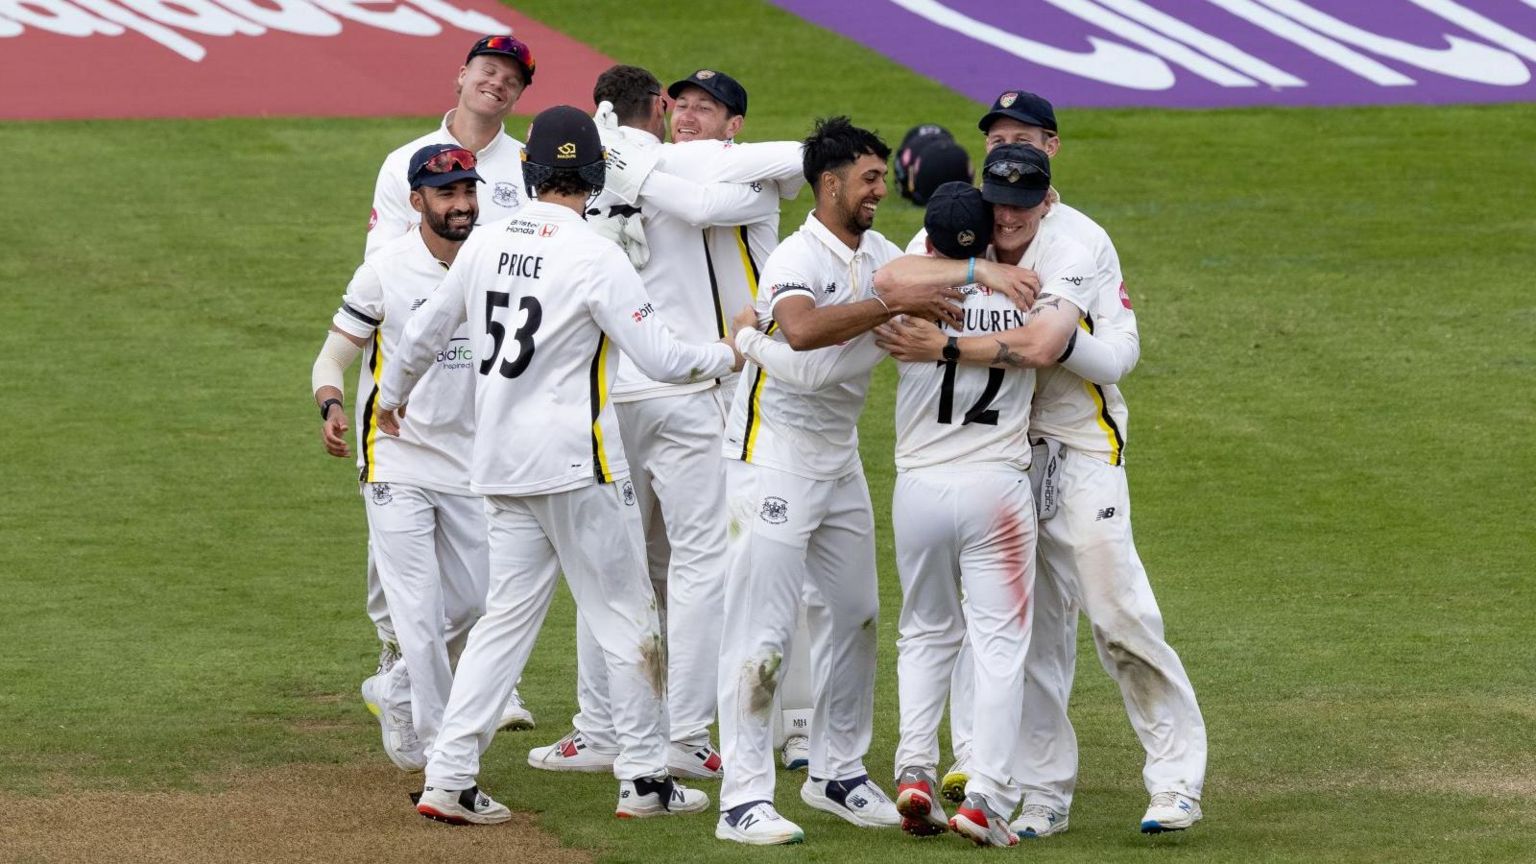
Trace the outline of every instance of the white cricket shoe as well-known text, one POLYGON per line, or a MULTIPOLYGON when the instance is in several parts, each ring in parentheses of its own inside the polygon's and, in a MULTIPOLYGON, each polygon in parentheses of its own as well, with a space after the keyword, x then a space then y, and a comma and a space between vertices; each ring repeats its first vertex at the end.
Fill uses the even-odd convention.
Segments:
POLYGON ((904 832, 919 837, 933 836, 944 833, 948 830, 946 815, 935 793, 936 783, 930 770, 909 766, 903 770, 898 779, 896 809, 902 818, 901 827, 904 832))
POLYGON ((362 681, 360 689, 365 706, 370 713, 377 718, 381 713, 376 694, 376 690, 383 686, 383 673, 376 673, 362 681))
POLYGON ((949 822, 950 828, 980 846, 1010 847, 1019 844, 1019 837, 1010 829, 1005 817, 997 814, 983 796, 975 794, 966 795, 963 802, 949 822))
POLYGON ((801 798, 808 806, 834 814, 857 826, 872 828, 899 827, 902 819, 893 802, 865 775, 845 781, 831 781, 808 778, 801 788, 801 798))
POLYGON ((1186 829, 1200 821, 1203 815, 1198 800, 1174 791, 1162 791, 1154 794, 1140 824, 1141 833, 1152 834, 1186 829))
POLYGON ((695 745, 673 742, 668 745, 667 764, 670 773, 675 776, 697 779, 721 779, 723 775, 722 758, 718 751, 706 740, 703 744, 695 745))
POLYGON ((386 755, 395 766, 405 771, 414 772, 424 770, 428 758, 415 730, 411 702, 393 699, 383 676, 375 675, 365 680, 362 688, 365 702, 371 706, 377 706, 377 716, 381 731, 381 738, 386 755))
POLYGON ((588 744, 583 734, 577 730, 573 730, 563 738, 549 746, 533 748, 528 751, 528 763, 531 767, 549 771, 586 772, 600 773, 612 771, 617 755, 617 751, 600 750, 588 744))
POLYGON ((942 778, 941 792, 944 798, 954 804, 959 804, 963 802, 965 797, 965 789, 969 779, 968 756, 963 756, 956 760, 942 778))
POLYGON ((1064 833, 1068 828, 1068 814, 1040 804, 1025 804, 1019 815, 1010 825, 1010 829, 1022 839, 1034 839, 1064 833))
POLYGON ((620 781, 619 800, 615 815, 619 818, 645 818, 656 816, 700 812, 708 808, 710 801, 709 796, 704 792, 687 788, 667 775, 656 777, 620 781))
POLYGON ((507 821, 512 817, 510 810, 494 800, 474 786, 464 790, 448 790, 426 786, 416 804, 417 812, 427 818, 456 825, 479 824, 495 824, 507 821))
POLYGON ((497 727, 499 731, 510 731, 525 730, 535 728, 535 721, 533 715, 524 705, 517 690, 514 688, 505 706, 497 727))
POLYGON ((799 826, 780 816, 770 801, 757 801, 736 807, 721 813, 715 832, 716 839, 728 840, 748 845, 772 845, 795 844, 804 842, 804 832, 799 826))
POLYGON ((786 739, 781 752, 781 758, 784 768, 791 771, 806 769, 809 763, 809 744, 808 737, 804 735, 790 735, 786 739))

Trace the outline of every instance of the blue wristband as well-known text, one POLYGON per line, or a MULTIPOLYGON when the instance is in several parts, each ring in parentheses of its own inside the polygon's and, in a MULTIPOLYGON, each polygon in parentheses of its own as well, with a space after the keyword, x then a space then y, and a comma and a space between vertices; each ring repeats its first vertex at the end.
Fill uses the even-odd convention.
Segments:
POLYGON ((970 257, 968 264, 968 269, 966 279, 966 284, 970 284, 974 282, 976 259, 975 257, 970 257))

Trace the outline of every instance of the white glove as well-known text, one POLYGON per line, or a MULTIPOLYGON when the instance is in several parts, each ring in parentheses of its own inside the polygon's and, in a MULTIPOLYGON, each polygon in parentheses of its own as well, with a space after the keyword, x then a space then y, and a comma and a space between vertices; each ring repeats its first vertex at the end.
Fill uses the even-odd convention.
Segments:
POLYGON ((643 185, 660 158, 660 147, 646 146, 618 137, 617 141, 603 141, 607 152, 606 174, 604 190, 628 205, 636 205, 643 185))
POLYGON ((618 244, 625 252, 636 271, 645 266, 649 259, 649 252, 641 215, 637 212, 631 214, 624 212, 627 208, 620 206, 612 206, 605 209, 601 208, 588 209, 587 222, 594 232, 618 244))
POLYGON ((593 113, 593 118, 601 136, 604 131, 618 132, 620 124, 610 101, 604 100, 598 104, 597 110, 593 113))

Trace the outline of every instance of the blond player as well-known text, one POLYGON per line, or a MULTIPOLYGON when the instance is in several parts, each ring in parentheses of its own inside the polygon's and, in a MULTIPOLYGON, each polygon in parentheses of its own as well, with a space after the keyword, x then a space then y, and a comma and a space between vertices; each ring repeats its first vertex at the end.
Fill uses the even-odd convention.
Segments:
MULTIPOLYGON (((1025 788, 1024 807, 1012 826, 1021 837, 1040 837, 1066 831, 1077 766, 1076 740, 1065 711, 1073 680, 1078 607, 1089 617, 1101 663, 1120 688, 1130 721, 1146 752, 1143 780, 1152 800, 1138 825, 1146 834, 1188 828, 1202 817, 1199 803, 1206 766, 1206 730, 1188 675, 1164 636, 1162 618, 1131 536, 1128 489, 1123 464, 1128 411, 1115 383, 1134 366, 1140 353, 1135 318, 1121 275, 1119 259, 1106 232, 1084 214, 1058 201, 1047 220, 1089 247, 1096 261, 1091 304, 1067 358, 1041 373, 1031 421, 1031 437, 1037 441, 1036 470, 1047 483, 1041 495, 1040 558, 1035 627, 1026 673, 1029 690, 1021 782, 1025 788)), ((1029 144, 1053 155, 1061 147, 1054 110, 1048 101, 1025 90, 1003 92, 980 122, 989 149, 1008 144, 1029 144)), ((946 793, 954 780, 962 783, 969 730, 963 727, 967 711, 954 711, 957 769, 945 777, 946 793)), ((974 356, 984 361, 1020 347, 1007 333, 1001 341, 973 345, 974 356)), ((963 653, 953 700, 957 707, 969 703, 963 653)), ((995 235, 1000 257, 1007 254, 995 235)), ((929 333, 927 352, 936 350, 929 333)))
POLYGON ((387 365, 376 407, 381 430, 394 432, 418 377, 454 330, 468 321, 478 360, 471 489, 487 497, 491 578, 486 614, 474 627, 457 672, 441 732, 429 761, 418 813, 457 824, 505 822, 510 812, 477 789, 480 758, 494 734, 502 706, 531 652, 561 571, 606 657, 619 752, 613 771, 620 781, 617 815, 625 818, 705 810, 709 796, 674 783, 666 769, 665 658, 653 594, 643 566, 643 540, 609 389, 621 350, 657 379, 682 383, 727 375, 739 359, 729 344, 691 345, 672 338, 621 250, 592 231, 583 219, 584 205, 604 183, 603 151, 593 120, 577 108, 559 105, 534 118, 524 168, 538 199, 511 218, 476 232, 435 294, 410 321, 396 361, 387 365))

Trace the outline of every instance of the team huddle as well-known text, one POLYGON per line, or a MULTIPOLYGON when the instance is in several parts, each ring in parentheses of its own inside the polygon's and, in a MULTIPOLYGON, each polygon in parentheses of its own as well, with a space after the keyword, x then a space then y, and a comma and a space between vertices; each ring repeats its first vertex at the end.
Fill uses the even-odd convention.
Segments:
POLYGON ((617 816, 634 818, 708 811, 710 796, 678 780, 720 780, 715 837, 755 846, 802 842, 806 833, 775 810, 777 768, 806 771, 801 800, 856 825, 924 836, 954 831, 980 845, 1005 846, 1066 831, 1077 771, 1077 743, 1067 715, 1080 610, 1146 753, 1144 833, 1179 830, 1198 822, 1206 758, 1204 722, 1132 541, 1124 457, 1128 411, 1116 385, 1139 360, 1137 325, 1110 237, 1053 188, 1050 161, 1061 145, 1051 103, 1022 89, 1003 92, 978 124, 988 149, 978 188, 962 149, 940 128, 917 127, 897 153, 896 180, 925 209, 924 228, 903 251, 872 228, 887 187, 890 147, 843 116, 818 121, 803 141, 740 143, 748 91, 726 72, 702 68, 666 87, 647 69, 615 65, 596 79, 591 112, 567 105, 540 112, 521 143, 502 126, 537 69, 530 47, 508 35, 476 41, 458 74, 458 101, 438 129, 390 153, 379 172, 365 252, 313 367, 325 449, 356 460, 369 529, 368 608, 382 647, 378 669, 361 688, 394 765, 426 774, 416 811, 451 824, 498 824, 512 814, 478 787, 479 762, 498 730, 534 727, 517 689, 562 572, 577 605, 577 714, 567 735, 527 754, 533 770, 611 772, 619 781, 617 816), (856 434, 874 367, 889 357, 898 362, 893 529, 902 599, 897 644, 900 729, 892 800, 864 765, 873 730, 879 604, 874 515, 856 434), (804 224, 779 243, 779 206, 809 186, 815 205, 804 224), (344 370, 360 358, 352 438, 345 405, 344 370), (948 702, 954 760, 941 775, 938 730, 948 702))

